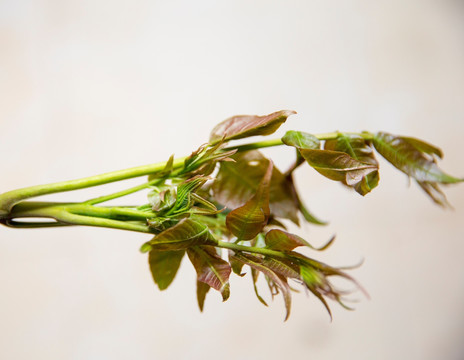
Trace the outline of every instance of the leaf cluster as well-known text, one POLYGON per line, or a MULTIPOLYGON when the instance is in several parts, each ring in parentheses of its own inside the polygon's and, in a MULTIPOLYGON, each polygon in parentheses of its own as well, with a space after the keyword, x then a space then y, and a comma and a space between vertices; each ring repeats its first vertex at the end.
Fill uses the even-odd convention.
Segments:
POLYGON ((150 176, 150 181, 158 180, 149 193, 149 206, 153 214, 147 221, 156 235, 142 246, 141 251, 148 252, 151 273, 160 290, 166 289, 172 282, 186 253, 197 274, 197 301, 202 311, 209 288, 219 291, 224 301, 230 297, 229 276, 233 273, 244 277, 244 268, 248 268, 258 301, 267 304, 256 287, 260 275, 264 277, 272 296, 282 293, 288 318, 291 306, 292 282, 301 286, 321 301, 330 314, 327 298, 344 305, 345 292, 336 288, 331 281, 331 277, 339 277, 357 284, 353 278, 340 269, 327 265, 294 250, 300 246, 320 251, 329 247, 334 238, 321 248, 317 249, 304 239, 287 231, 284 221, 291 221, 298 226, 302 220, 318 225, 325 224, 309 212, 301 200, 293 181, 293 172, 305 162, 319 173, 352 189, 364 196, 379 184, 379 164, 374 154, 374 149, 398 169, 414 179, 437 204, 444 206, 448 204, 438 185, 463 181, 445 173, 438 168, 436 159, 443 156, 438 148, 421 140, 384 133, 333 133, 324 138, 299 131, 288 131, 279 143, 296 149, 295 164, 283 173, 259 150, 244 146, 225 147, 230 141, 252 136, 272 134, 294 111, 281 111, 265 116, 235 116, 224 121, 213 129, 208 144, 203 145, 186 159, 181 169, 172 170, 172 157, 162 172, 150 176))

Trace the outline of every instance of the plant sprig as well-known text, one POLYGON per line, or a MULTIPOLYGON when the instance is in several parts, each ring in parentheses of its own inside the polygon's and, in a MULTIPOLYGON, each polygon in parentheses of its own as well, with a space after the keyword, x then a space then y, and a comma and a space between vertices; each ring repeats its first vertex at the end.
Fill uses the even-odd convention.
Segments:
POLYGON ((368 132, 352 133, 336 132, 316 135, 298 131, 289 131, 281 138, 240 145, 229 145, 232 141, 258 135, 271 135, 295 112, 284 110, 264 116, 235 116, 220 123, 213 129, 208 143, 201 146, 189 156, 176 159, 172 157, 165 162, 122 170, 86 178, 14 190, 0 195, 0 223, 15 228, 37 228, 76 225, 104 227, 152 234, 153 238, 142 245, 141 251, 148 254, 151 273, 160 290, 166 289, 173 281, 183 258, 186 254, 197 272, 197 299, 201 311, 210 287, 220 292, 224 301, 230 297, 229 279, 231 272, 243 277, 243 267, 249 267, 254 290, 259 301, 267 305, 256 287, 259 274, 263 275, 273 296, 282 293, 284 300, 287 320, 290 313, 292 288, 289 281, 298 284, 317 297, 331 314, 327 299, 333 300, 345 307, 346 292, 338 289, 331 282, 331 277, 340 277, 357 284, 355 280, 343 270, 328 265, 295 251, 299 246, 321 251, 332 244, 334 237, 323 248, 315 249, 308 241, 287 231, 283 220, 288 220, 298 225, 303 221, 319 225, 326 224, 308 211, 303 203, 293 182, 293 172, 305 162, 322 175, 347 187, 364 196, 379 184, 379 165, 374 153, 374 149, 396 168, 414 180, 436 204, 445 207, 450 206, 440 186, 464 181, 444 173, 436 163, 443 155, 440 149, 419 139, 394 135, 383 132, 373 134, 368 132), (38 202, 28 200, 43 195, 80 189, 147 175, 147 181, 137 186, 77 203, 38 202), (296 152, 295 164, 283 173, 258 149, 282 145, 294 148, 296 152), (148 190, 148 203, 133 206, 102 206, 105 202, 125 196, 141 190, 148 190), (28 221, 28 218, 46 218, 50 221, 28 221))

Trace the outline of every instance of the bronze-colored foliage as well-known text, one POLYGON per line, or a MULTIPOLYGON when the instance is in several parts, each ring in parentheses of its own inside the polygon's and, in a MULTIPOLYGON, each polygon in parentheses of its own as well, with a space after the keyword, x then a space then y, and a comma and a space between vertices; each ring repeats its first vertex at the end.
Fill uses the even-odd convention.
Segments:
MULTIPOLYGON (((229 277, 231 272, 231 266, 218 255, 214 247, 202 246, 193 246, 187 249, 188 256, 197 273, 197 281, 202 282, 213 288, 221 293, 224 301, 228 299, 230 295, 229 277)), ((199 302, 200 309, 202 309, 204 300, 204 296, 206 296, 206 288, 200 287, 199 302)))
MULTIPOLYGON (((244 151, 232 156, 233 162, 221 163, 220 169, 212 186, 214 197, 217 202, 231 209, 242 206, 256 193, 260 182, 269 166, 269 160, 262 153, 257 150, 244 151)), ((274 166, 272 172, 270 188, 269 201, 270 213, 275 217, 288 219, 298 224, 298 203, 295 197, 293 181, 283 174, 274 166)))
POLYGON ((230 232, 240 240, 250 240, 257 236, 262 230, 267 223, 270 215, 269 202, 269 191, 273 167, 272 161, 269 165, 259 185, 255 195, 242 206, 233 210, 227 215, 226 224, 230 232))
POLYGON ((407 137, 397 136, 384 132, 379 132, 373 138, 373 143, 377 151, 394 166, 407 175, 413 178, 434 202, 442 206, 447 206, 449 205, 444 194, 439 187, 440 184, 451 184, 464 181, 464 179, 460 179, 447 174, 440 169, 437 164, 437 157, 442 158, 442 153, 440 149, 419 139, 407 137))
MULTIPOLYGON (((355 182, 352 186, 358 193, 364 196, 377 186, 379 181, 378 163, 376 159, 372 148, 362 136, 354 134, 344 134, 340 133, 336 139, 326 141, 324 145, 324 149, 327 150, 342 152, 347 154, 352 158, 363 163, 372 165, 377 169, 370 172, 363 176, 359 182, 355 182)), ((349 185, 346 180, 344 184, 349 185)))
POLYGON ((20 189, 0 194, 0 224, 12 227, 45 227, 75 225, 85 225, 127 230, 150 234, 153 238, 141 246, 141 252, 148 252, 148 261, 153 279, 161 291, 167 288, 174 279, 186 252, 197 273, 197 298, 199 309, 203 311, 207 293, 212 288, 220 292, 224 301, 230 297, 229 277, 232 272, 242 277, 249 273, 257 299, 266 306, 265 296, 260 295, 258 279, 266 281, 272 297, 281 293, 285 304, 287 320, 291 309, 291 292, 295 283, 321 301, 331 316, 327 298, 346 308, 344 297, 349 293, 335 287, 331 280, 335 277, 343 279, 354 284, 363 291, 356 281, 344 271, 297 252, 302 246, 305 251, 323 251, 334 242, 335 236, 318 249, 301 237, 288 231, 291 227, 288 220, 297 225, 302 221, 320 225, 325 223, 314 217, 305 207, 293 180, 295 170, 306 163, 327 178, 338 181, 363 195, 373 190, 379 183, 379 168, 373 149, 410 177, 438 204, 444 206, 449 203, 438 185, 456 183, 464 180, 445 174, 436 163, 443 155, 440 149, 419 139, 392 135, 387 133, 346 133, 338 132, 315 135, 298 131, 288 131, 283 138, 235 146, 229 145, 232 140, 258 135, 269 135, 278 129, 294 111, 283 110, 264 116, 233 116, 213 128, 209 143, 201 145, 187 157, 175 159, 172 155, 168 161, 78 180, 20 189), (78 189, 148 175, 148 182, 131 188, 78 203, 61 203, 24 201, 36 196, 78 189), (284 144, 291 147, 290 155, 297 155, 294 163, 284 173, 275 167, 272 161, 256 149, 284 144), (100 206, 100 204, 144 189, 148 190, 148 202, 139 206, 100 206), (51 218, 50 222, 22 222, 17 219, 32 217, 51 218))
POLYGON ((215 127, 213 129, 210 136, 210 143, 214 144, 220 141, 228 141, 234 139, 238 139, 258 135, 269 135, 275 132, 279 128, 281 124, 285 122, 290 115, 296 114, 296 112, 291 110, 282 110, 265 116, 247 115, 238 115, 227 119, 220 123, 215 127))

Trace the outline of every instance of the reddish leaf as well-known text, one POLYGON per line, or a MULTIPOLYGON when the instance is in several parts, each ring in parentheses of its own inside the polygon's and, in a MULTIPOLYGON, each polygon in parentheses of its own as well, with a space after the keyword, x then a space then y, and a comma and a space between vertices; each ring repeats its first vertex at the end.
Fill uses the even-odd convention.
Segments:
POLYGON ((258 135, 269 135, 275 132, 286 119, 291 115, 296 114, 296 111, 287 110, 283 110, 265 116, 247 115, 240 115, 229 118, 218 124, 212 131, 210 137, 210 143, 214 144, 221 141, 226 141, 234 139, 238 139, 258 135))
POLYGON ((330 179, 341 182, 348 186, 355 187, 367 176, 372 173, 377 171, 378 166, 360 161, 353 158, 346 153, 338 151, 322 150, 300 149, 300 152, 307 162, 311 166, 320 173, 330 179))
POLYGON ((187 253, 197 273, 197 280, 207 284, 211 287, 221 292, 224 302, 229 298, 230 294, 229 276, 231 272, 231 268, 228 262, 221 259, 216 252, 214 247, 201 246, 203 247, 195 246, 188 249, 187 253))
POLYGON ((415 179, 423 190, 430 196, 435 203, 444 206, 448 205, 446 198, 439 188, 439 184, 448 184, 462 182, 464 179, 456 178, 447 174, 440 169, 436 163, 436 159, 434 155, 441 157, 442 155, 441 150, 420 140, 412 138, 397 136, 382 132, 374 136, 373 143, 377 151, 387 160, 398 169, 409 176, 415 179))
POLYGON ((360 194, 364 196, 377 186, 379 181, 378 164, 372 148, 362 136, 340 133, 336 139, 326 141, 324 147, 325 150, 337 151, 346 153, 352 158, 366 164, 370 164, 376 167, 377 170, 367 173, 367 175, 363 176, 360 181, 353 184, 344 183, 347 185, 351 186, 360 194))
POLYGON ((153 250, 149 252, 149 262, 150 268, 153 278, 155 282, 158 286, 160 290, 164 290, 171 284, 174 279, 177 272, 180 266, 181 261, 185 253, 185 250, 173 251, 161 251, 153 250))
POLYGON ((328 248, 336 238, 332 237, 326 244, 319 248, 314 247, 309 243, 305 240, 297 235, 286 232, 279 229, 272 229, 267 233, 265 237, 266 247, 273 250, 284 251, 290 251, 299 246, 306 246, 314 250, 322 251, 328 248))
POLYGON ((262 263, 262 259, 251 255, 245 254, 237 254, 233 256, 238 260, 251 267, 251 268, 261 272, 274 284, 275 284, 282 293, 286 309, 286 315, 285 320, 287 320, 290 314, 291 306, 291 297, 290 288, 288 284, 285 279, 276 274, 274 271, 267 267, 262 263))
MULTIPOLYGON (((233 156, 234 162, 226 163, 222 163, 217 176, 212 186, 213 193, 217 202, 230 208, 234 208, 239 207, 246 203, 256 192, 261 179, 262 179, 269 165, 269 160, 262 155, 262 153, 256 150, 241 152, 233 156)), ((290 179, 285 176, 274 166, 271 180, 269 201, 270 213, 275 217, 289 219, 298 225, 298 205, 293 184, 290 179)))
POLYGON ((261 232, 264 227, 267 223, 270 214, 269 203, 269 191, 273 165, 270 161, 268 168, 259 185, 255 195, 241 207, 235 209, 228 214, 226 218, 226 225, 230 232, 239 239, 244 240, 248 240, 252 239, 261 232))

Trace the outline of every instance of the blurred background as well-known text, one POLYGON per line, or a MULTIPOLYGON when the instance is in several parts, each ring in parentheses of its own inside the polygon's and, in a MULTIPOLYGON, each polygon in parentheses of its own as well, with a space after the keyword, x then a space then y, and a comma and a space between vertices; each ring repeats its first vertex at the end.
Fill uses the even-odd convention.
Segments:
MULTIPOLYGON (((185 156, 207 140, 210 129, 218 122, 234 114, 266 114, 283 109, 297 110, 276 135, 291 129, 313 132, 379 130, 419 137, 441 147, 446 154, 441 167, 453 175, 464 177, 462 150, 464 107, 464 4, 461 0, 243 1, 116 1, 0 0, 0 192, 36 184, 71 179, 169 159, 169 155, 185 156)), ((364 259, 363 266, 351 272, 369 292, 371 300, 357 293, 356 311, 350 312, 333 303, 333 323, 319 302, 303 293, 294 295, 292 315, 285 324, 282 298, 277 297, 267 309, 256 300, 249 277, 231 277, 231 298, 223 304, 218 293, 209 293, 203 315, 196 306, 194 269, 186 260, 171 288, 161 294, 152 281, 145 256, 138 247, 150 237, 137 233, 91 228, 20 230, 0 228, 0 358, 5 359, 279 359, 290 356, 320 359, 464 359, 464 310, 464 186, 445 188, 454 210, 443 210, 435 205, 403 175, 381 159, 380 186, 364 198, 306 167, 297 170, 296 180, 311 211, 331 224, 325 227, 303 226, 298 233, 318 246, 336 232, 338 241, 325 253, 313 256, 336 266, 355 264, 364 259)), ((78 200, 119 189, 121 184, 48 198, 66 201, 78 200)), ((291 163, 294 152, 281 148, 267 151, 283 169, 291 163)), ((126 202, 145 201, 144 192, 126 202)))

